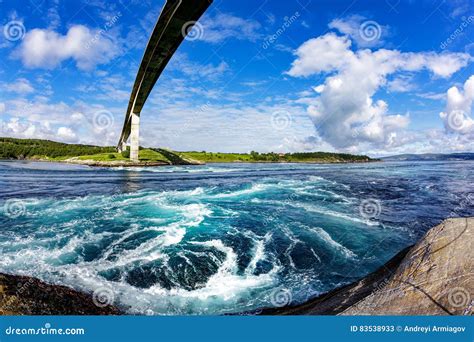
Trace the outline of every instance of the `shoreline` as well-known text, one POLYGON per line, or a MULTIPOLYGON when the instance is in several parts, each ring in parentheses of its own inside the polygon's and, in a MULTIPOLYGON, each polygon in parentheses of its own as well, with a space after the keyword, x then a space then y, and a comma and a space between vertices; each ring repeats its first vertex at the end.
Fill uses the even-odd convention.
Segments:
MULTIPOLYGON (((463 303, 452 302, 453 289, 469 296, 474 292, 471 276, 474 269, 474 252, 471 247, 474 239, 474 218, 458 218, 445 220, 429 230, 415 245, 407 247, 398 253, 377 270, 350 284, 337 288, 301 304, 262 309, 241 313, 241 315, 445 315, 472 314, 474 300, 463 303)), ((93 295, 81 292, 65 286, 48 284, 33 277, 9 275, 0 273, 0 315, 124 315, 125 311, 112 305, 100 306, 95 305, 93 295)))
POLYGON ((95 167, 104 167, 108 168, 121 167, 147 167, 170 166, 199 166, 217 164, 230 164, 228 165, 237 164, 313 164, 318 165, 341 164, 361 164, 383 162, 383 160, 377 160, 377 159, 365 161, 292 161, 290 162, 282 161, 211 161, 205 162, 197 161, 186 164, 174 164, 166 162, 145 162, 147 161, 137 163, 125 161, 114 161, 108 162, 89 160, 73 160, 69 159, 63 160, 39 159, 31 158, 26 158, 24 159, 0 159, 0 161, 36 162, 54 163, 86 166, 95 167))

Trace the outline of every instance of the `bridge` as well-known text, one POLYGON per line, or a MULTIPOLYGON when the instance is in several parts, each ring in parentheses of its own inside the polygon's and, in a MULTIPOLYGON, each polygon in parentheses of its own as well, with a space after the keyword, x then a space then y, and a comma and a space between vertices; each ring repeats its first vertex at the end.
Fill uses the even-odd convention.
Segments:
POLYGON ((119 152, 125 151, 129 137, 130 139, 130 159, 135 162, 139 162, 139 136, 140 114, 144 105, 154 86, 161 74, 179 46, 197 21, 207 9, 214 0, 167 0, 164 6, 150 38, 140 65, 138 72, 131 94, 122 130, 117 148, 119 152))

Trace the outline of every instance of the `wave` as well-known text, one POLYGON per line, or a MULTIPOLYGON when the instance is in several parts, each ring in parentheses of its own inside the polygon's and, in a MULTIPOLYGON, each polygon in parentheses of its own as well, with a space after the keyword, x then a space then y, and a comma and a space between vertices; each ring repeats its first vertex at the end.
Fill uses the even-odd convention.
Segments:
POLYGON ((326 243, 333 248, 341 252, 345 257, 350 258, 356 258, 357 256, 356 254, 349 249, 344 246, 333 239, 329 233, 328 233, 323 229, 319 227, 312 227, 310 228, 308 227, 309 230, 317 234, 317 236, 323 240, 326 243))

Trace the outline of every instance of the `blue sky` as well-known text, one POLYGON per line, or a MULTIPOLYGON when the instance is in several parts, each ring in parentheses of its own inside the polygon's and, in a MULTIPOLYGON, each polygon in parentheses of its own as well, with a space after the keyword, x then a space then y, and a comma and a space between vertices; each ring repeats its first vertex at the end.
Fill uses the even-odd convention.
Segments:
MULTIPOLYGON (((141 145, 146 146, 161 146, 180 150, 288 152, 295 151, 337 151, 368 154, 375 156, 399 153, 474 151, 474 124, 472 109, 474 94, 474 5, 468 0, 435 1, 365 0, 335 1, 300 0, 294 1, 222 1, 216 0, 180 47, 155 87, 141 115, 141 145)), ((43 138, 67 142, 113 145, 117 143, 135 76, 149 36, 164 1, 46 0, 0 0, 0 94, 1 136, 43 138)))

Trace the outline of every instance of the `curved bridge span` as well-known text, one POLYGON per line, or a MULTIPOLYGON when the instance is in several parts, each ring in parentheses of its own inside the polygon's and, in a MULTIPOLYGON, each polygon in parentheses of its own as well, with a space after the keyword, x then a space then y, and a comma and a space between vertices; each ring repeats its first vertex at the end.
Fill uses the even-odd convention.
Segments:
POLYGON ((139 161, 139 128, 140 114, 143 107, 155 84, 171 58, 189 31, 210 5, 213 0, 167 0, 164 6, 150 38, 140 65, 136 79, 133 87, 126 114, 123 127, 117 147, 117 151, 123 151, 130 137, 130 159, 134 161, 139 161))

